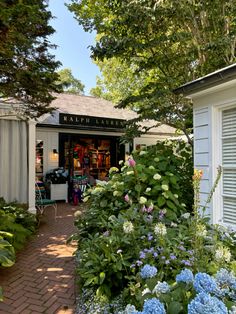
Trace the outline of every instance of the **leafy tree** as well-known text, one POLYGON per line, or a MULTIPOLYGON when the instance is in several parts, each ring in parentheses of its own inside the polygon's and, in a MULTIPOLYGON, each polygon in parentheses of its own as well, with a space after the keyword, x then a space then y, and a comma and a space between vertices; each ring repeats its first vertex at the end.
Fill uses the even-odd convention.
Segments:
POLYGON ((144 72, 147 76, 139 90, 131 95, 125 96, 120 103, 120 107, 135 105, 139 108, 140 119, 151 118, 176 127, 188 134, 192 124, 192 105, 181 96, 173 94, 172 90, 182 84, 195 79, 210 72, 235 62, 236 26, 236 0, 214 0, 210 1, 194 0, 179 0, 177 4, 175 0, 144 0, 140 1, 132 0, 83 0, 79 1, 72 0, 69 8, 75 15, 78 21, 86 31, 96 31, 98 35, 96 45, 92 48, 92 57, 101 61, 113 58, 118 58, 130 65, 138 67, 135 73, 144 72))
POLYGON ((137 72, 138 68, 136 64, 129 64, 115 57, 110 59, 106 59, 102 61, 96 61, 96 63, 99 67, 103 77, 97 77, 97 83, 96 87, 91 89, 90 94, 107 99, 115 103, 119 103, 123 99, 133 94, 138 94, 139 90, 142 86, 147 77, 145 71, 137 72))
POLYGON ((59 71, 58 70, 59 78, 59 85, 60 83, 62 87, 64 92, 66 92, 78 94, 83 94, 84 92, 84 86, 79 79, 76 79, 73 75, 71 69, 67 68, 66 68, 59 71))
POLYGON ((48 5, 46 0, 1 0, 0 3, 0 101, 2 102, 11 99, 13 103, 21 103, 20 109, 20 113, 27 117, 34 117, 53 110, 48 106, 54 98, 50 92, 60 92, 59 88, 55 83, 58 77, 55 71, 60 64, 48 51, 49 48, 55 48, 48 40, 48 36, 54 33, 54 29, 49 25, 49 21, 52 17, 51 13, 48 9, 48 5))

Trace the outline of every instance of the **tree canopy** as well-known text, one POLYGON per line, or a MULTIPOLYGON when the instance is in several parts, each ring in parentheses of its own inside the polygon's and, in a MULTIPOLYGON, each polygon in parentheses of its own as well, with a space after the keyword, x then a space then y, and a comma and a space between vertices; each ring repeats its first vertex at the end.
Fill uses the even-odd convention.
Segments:
POLYGON ((83 94, 84 92, 84 86, 79 79, 76 79, 73 75, 71 69, 67 68, 66 68, 57 72, 59 76, 59 78, 58 82, 61 86, 64 92, 72 93, 77 94, 83 94))
MULTIPOLYGON (((121 66, 128 65, 135 69, 134 76, 144 72, 146 77, 138 90, 130 90, 129 95, 123 95, 119 107, 136 106, 141 119, 151 118, 162 123, 166 123, 182 130, 187 134, 192 125, 192 105, 180 95, 175 95, 172 91, 180 85, 235 62, 236 26, 236 0, 213 0, 209 1, 197 0, 146 0, 96 0, 83 0, 79 1, 73 0, 68 8, 74 13, 76 18, 86 31, 97 31, 97 44, 91 48, 93 58, 106 64, 108 59, 116 58, 121 66)), ((116 74, 115 68, 111 68, 109 75, 116 74)), ((105 84, 108 90, 110 84, 105 84)), ((106 80, 107 74, 103 71, 106 80)))
POLYGON ((10 98, 22 104, 20 108, 25 117, 36 117, 46 112, 50 112, 49 104, 54 98, 51 93, 60 91, 60 87, 55 83, 59 75, 55 72, 61 62, 56 62, 54 56, 49 53, 48 48, 56 48, 49 43, 48 36, 54 33, 54 29, 49 25, 49 21, 52 17, 51 13, 48 9, 47 0, 1 0, 0 3, 0 102, 10 98))
POLYGON ((90 92, 91 95, 99 97, 118 103, 123 99, 127 98, 130 94, 138 94, 139 90, 142 86, 147 77, 145 71, 141 71, 137 72, 138 68, 135 64, 131 65, 123 60, 123 62, 118 58, 114 57, 110 59, 106 59, 102 61, 96 61, 96 63, 100 69, 103 77, 97 77, 96 87, 91 89, 90 92))

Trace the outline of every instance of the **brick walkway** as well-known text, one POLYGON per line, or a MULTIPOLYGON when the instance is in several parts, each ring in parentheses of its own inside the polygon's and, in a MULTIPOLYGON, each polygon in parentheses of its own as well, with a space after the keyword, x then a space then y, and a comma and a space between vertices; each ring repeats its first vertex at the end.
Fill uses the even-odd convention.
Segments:
POLYGON ((46 208, 44 221, 40 225, 38 233, 17 256, 17 262, 13 267, 0 270, 0 285, 4 290, 4 302, 0 302, 0 314, 35 314, 39 313, 54 314, 72 314, 75 310, 75 296, 74 273, 75 269, 74 260, 72 256, 75 247, 66 245, 66 240, 75 230, 73 224, 73 218, 74 208, 68 204, 58 203, 58 217, 55 222, 53 216, 54 211, 50 208, 46 208))

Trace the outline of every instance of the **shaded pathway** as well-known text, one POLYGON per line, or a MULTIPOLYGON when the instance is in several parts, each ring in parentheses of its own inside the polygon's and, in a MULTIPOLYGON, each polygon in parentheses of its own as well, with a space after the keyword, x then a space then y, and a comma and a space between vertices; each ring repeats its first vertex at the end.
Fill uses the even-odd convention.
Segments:
POLYGON ((41 224, 37 234, 17 256, 17 262, 13 267, 0 270, 0 285, 4 290, 4 302, 0 302, 0 314, 13 314, 17 313, 24 314, 35 314, 39 313, 54 314, 70 314, 74 313, 75 307, 75 297, 74 272, 75 268, 73 254, 75 247, 66 245, 66 240, 75 230, 73 224, 73 220, 74 208, 70 205, 59 202, 58 211, 58 217, 56 221, 54 219, 54 210, 50 208, 46 208, 44 220, 41 224))

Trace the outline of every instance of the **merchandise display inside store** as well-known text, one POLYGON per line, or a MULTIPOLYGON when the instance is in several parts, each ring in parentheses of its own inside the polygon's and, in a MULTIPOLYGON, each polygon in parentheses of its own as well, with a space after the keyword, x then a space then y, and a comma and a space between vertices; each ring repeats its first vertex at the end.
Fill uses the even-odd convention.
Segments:
POLYGON ((63 152, 63 156, 60 162, 61 166, 69 170, 69 174, 73 177, 78 176, 86 176, 91 177, 91 176, 95 179, 104 180, 107 176, 108 171, 112 165, 112 159, 115 160, 114 154, 118 153, 114 149, 114 143, 112 143, 112 139, 91 137, 83 137, 73 136, 60 142, 62 146, 61 149, 63 152))

